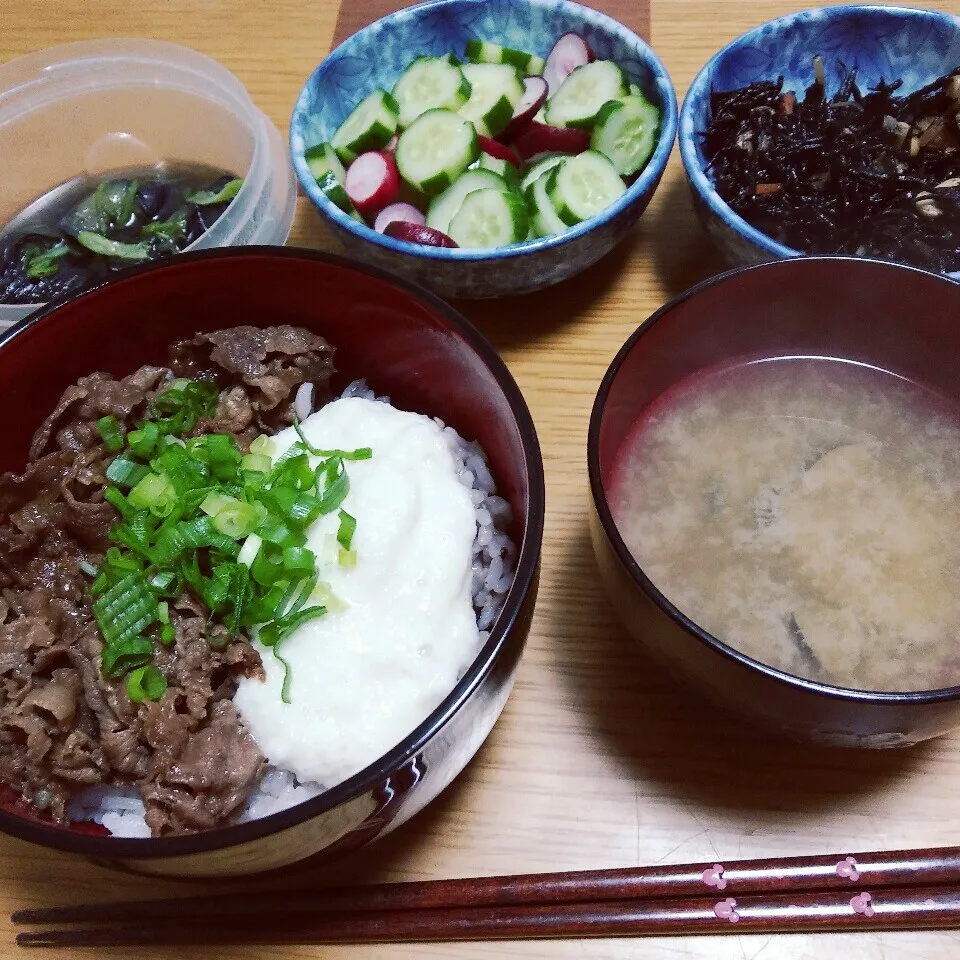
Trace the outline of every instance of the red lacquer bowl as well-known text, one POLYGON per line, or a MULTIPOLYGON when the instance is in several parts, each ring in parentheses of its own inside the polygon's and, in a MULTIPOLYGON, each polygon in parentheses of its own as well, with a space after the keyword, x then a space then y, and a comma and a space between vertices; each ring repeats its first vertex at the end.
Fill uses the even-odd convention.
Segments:
POLYGON ((592 496, 591 533, 601 575, 615 607, 627 630, 687 688, 702 694, 719 706, 778 732, 831 745, 874 748, 906 746, 960 727, 960 687, 921 692, 883 693, 839 688, 794 677, 759 662, 715 638, 692 621, 660 592, 631 555, 614 523, 607 497, 616 455, 640 414, 670 388, 700 370, 747 357, 824 356, 859 361, 901 374, 960 403, 960 283, 913 268, 854 258, 828 257, 784 260, 725 273, 686 292, 658 311, 630 337, 607 370, 594 404, 588 435, 588 469, 592 496))
POLYGON ((10 795, 0 797, 0 830, 38 844, 140 872, 179 876, 228 876, 278 868, 313 855, 351 852, 390 830, 423 808, 459 773, 485 740, 505 704, 529 629, 536 596, 544 513, 543 467, 536 432, 524 399, 502 360, 485 338, 452 308, 412 284, 339 258, 293 249, 247 247, 181 255, 166 263, 148 266, 32 316, 0 337, 0 376, 4 401, 0 408, 0 470, 23 470, 31 435, 67 386, 96 369, 121 377, 143 364, 163 363, 171 341, 228 326, 294 324, 317 331, 337 347, 335 389, 360 376, 399 407, 441 417, 467 438, 479 440, 488 455, 499 493, 509 500, 514 512, 513 539, 520 545, 516 578, 488 641, 454 690, 423 724, 381 759, 333 789, 292 809, 252 822, 192 835, 152 839, 123 839, 94 835, 85 827, 66 829, 33 819, 10 795))

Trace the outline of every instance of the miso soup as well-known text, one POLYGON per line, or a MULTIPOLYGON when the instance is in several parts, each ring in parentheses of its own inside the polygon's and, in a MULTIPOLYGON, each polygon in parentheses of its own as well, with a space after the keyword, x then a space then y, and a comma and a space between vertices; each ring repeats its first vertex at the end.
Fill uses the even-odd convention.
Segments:
POLYGON ((825 358, 795 357, 754 361, 711 371, 681 383, 644 414, 619 452, 611 498, 612 513, 625 543, 652 582, 685 615, 722 642, 755 659, 797 676, 844 687, 880 691, 922 690, 960 684, 960 411, 935 393, 891 373, 860 364, 825 358))

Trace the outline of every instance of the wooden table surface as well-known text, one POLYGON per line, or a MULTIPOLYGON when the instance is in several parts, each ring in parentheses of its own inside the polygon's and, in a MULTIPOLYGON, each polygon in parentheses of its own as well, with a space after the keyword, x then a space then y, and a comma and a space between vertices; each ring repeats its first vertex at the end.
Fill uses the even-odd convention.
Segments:
MULTIPOLYGON (((326 867, 323 877, 356 880, 423 878, 914 846, 960 843, 960 734, 901 752, 850 754, 786 745, 709 715, 642 657, 615 620, 597 579, 586 528, 585 441, 589 410, 603 370, 629 333, 667 299, 721 267, 694 220, 676 149, 656 196, 634 234, 600 264, 554 290, 507 302, 459 305, 501 350, 532 408, 545 458, 548 507, 540 597, 534 627, 513 695, 488 742, 456 783, 419 817, 345 868, 326 867)), ((67 40, 104 36, 147 35, 190 45, 218 59, 233 71, 285 134, 294 99, 307 75, 329 50, 339 15, 337 0, 163 0, 133 4, 118 0, 1 0, 0 60, 67 40)), ((845 956, 846 960, 944 960, 960 956, 960 932, 896 934, 765 936, 332 948, 308 947, 102 951, 115 958, 323 958, 337 960, 412 958, 709 958, 713 960, 793 960, 845 956)), ((6 917, 16 907, 68 901, 197 892, 198 887, 131 879, 0 836, 0 960, 18 955, 6 917)), ((714 51, 740 32, 799 5, 783 0, 651 0, 649 34, 682 96, 695 73, 714 51)), ((334 250, 337 246, 305 199, 300 200, 291 243, 334 250)), ((958 12, 960 0, 929 0, 928 6, 958 12)), ((365 0, 342 0, 354 17, 365 0)))

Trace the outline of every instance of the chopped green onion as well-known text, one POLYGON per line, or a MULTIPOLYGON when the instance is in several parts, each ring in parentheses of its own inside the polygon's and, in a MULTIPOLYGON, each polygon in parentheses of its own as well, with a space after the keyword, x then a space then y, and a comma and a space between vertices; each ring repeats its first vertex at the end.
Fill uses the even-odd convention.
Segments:
POLYGON ((199 506, 202 511, 209 516, 214 517, 228 504, 235 504, 239 502, 235 498, 215 492, 206 496, 199 506))
POLYGON ((290 547, 284 549, 282 553, 282 560, 285 571, 291 575, 308 576, 316 570, 316 558, 312 551, 304 547, 290 547))
POLYGON ((250 453, 255 454, 261 454, 269 456, 273 455, 274 444, 271 438, 262 434, 256 437, 251 443, 249 449, 250 453))
POLYGON ((202 190, 185 193, 185 199, 189 202, 199 206, 218 204, 230 201, 236 197, 244 182, 241 177, 228 182, 218 191, 202 190))
POLYGON ((126 497, 122 494, 120 490, 111 486, 104 489, 104 499, 116 508, 125 519, 129 519, 133 514, 135 510, 129 503, 126 497))
POLYGON ((156 423, 146 422, 137 430, 131 431, 127 436, 126 441, 131 450, 136 456, 146 459, 152 455, 160 439, 160 432, 156 423))
POLYGON ((348 550, 341 548, 338 552, 338 564, 342 567, 347 568, 351 568, 355 566, 357 561, 357 553, 353 550, 348 550))
POLYGON ((264 454, 251 454, 242 457, 240 465, 242 470, 252 472, 268 473, 270 471, 272 464, 271 458, 264 454))
POLYGON ((221 533, 234 539, 242 539, 252 534, 257 525, 258 520, 257 511, 252 505, 234 500, 221 508, 216 514, 213 520, 214 527, 221 533))
POLYGON ((153 657, 153 646, 150 640, 142 636, 137 636, 130 639, 108 645, 104 650, 101 656, 101 664, 104 675, 111 678, 117 678, 131 669, 147 664, 153 657))
POLYGON ((129 459, 125 454, 120 454, 110 463, 106 471, 106 478, 119 486, 130 488, 134 486, 150 472, 148 468, 129 459))
POLYGON ((349 492, 349 479, 347 473, 343 471, 330 483, 324 491, 321 499, 319 513, 324 514, 331 513, 339 508, 349 492))
POLYGON ((170 515, 176 503, 176 492, 165 474, 149 473, 136 484, 127 497, 130 504, 138 509, 149 510, 154 516, 163 517, 170 515))
POLYGON ((117 219, 116 226, 122 228, 129 226, 134 213, 137 190, 139 185, 137 180, 135 179, 129 182, 125 191, 120 208, 120 211, 117 219))
POLYGON ((146 699, 154 701, 159 700, 163 695, 168 685, 166 677, 153 665, 148 665, 132 671, 127 678, 127 692, 132 701, 139 703, 146 699))
POLYGON ((242 546, 236 561, 250 568, 253 563, 260 549, 263 540, 257 535, 253 533, 247 537, 242 546))
POLYGON ((34 281, 51 277, 57 273, 59 268, 58 260, 72 252, 70 247, 62 241, 43 252, 32 253, 27 262, 27 278, 34 281))
POLYGON ((325 450, 316 448, 310 444, 302 430, 300 420, 294 412, 293 426, 303 446, 314 456, 326 459, 333 458, 358 461, 372 458, 373 452, 370 447, 358 448, 352 451, 336 450, 325 450))
POLYGON ((78 561, 78 568, 86 575, 94 577, 97 575, 97 568, 87 560, 82 559, 78 561))
POLYGON ((101 436, 108 451, 112 453, 117 453, 124 447, 124 437, 122 428, 116 416, 109 415, 98 419, 98 429, 101 436))
POLYGON ((149 247, 144 243, 129 244, 111 240, 99 233, 87 230, 81 230, 77 235, 77 239, 80 244, 92 252, 106 256, 130 260, 146 260, 150 257, 149 247))
POLYGON ((160 637, 160 642, 164 645, 168 646, 174 643, 176 635, 174 627, 170 624, 163 624, 161 628, 160 637))
POLYGON ((344 550, 349 550, 351 546, 353 536, 356 529, 357 522, 355 518, 344 510, 339 510, 339 517, 340 521, 337 536, 337 540, 344 550))

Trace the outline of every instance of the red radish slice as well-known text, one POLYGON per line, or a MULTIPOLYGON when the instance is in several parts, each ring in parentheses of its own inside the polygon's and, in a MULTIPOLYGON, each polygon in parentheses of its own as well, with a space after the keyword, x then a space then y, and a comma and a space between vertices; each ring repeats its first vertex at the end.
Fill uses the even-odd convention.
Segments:
POLYGON ((400 221, 395 221, 387 225, 384 232, 386 236, 413 243, 427 246, 455 248, 459 245, 451 238, 440 231, 426 226, 400 221))
POLYGON ((391 153, 372 151, 359 155, 346 171, 345 190, 358 211, 365 216, 373 216, 384 207, 396 200, 399 190, 399 178, 396 163, 391 153))
POLYGON ((384 151, 392 154, 395 152, 399 137, 395 134, 386 145, 384 148, 384 151))
POLYGON ((521 166, 521 159, 510 147, 481 135, 478 138, 478 144, 481 151, 495 158, 504 160, 512 164, 517 167, 521 166))
POLYGON ((559 38, 548 56, 544 70, 543 77, 548 86, 550 96, 555 95, 563 81, 573 70, 592 61, 594 57, 593 52, 582 37, 574 33, 566 33, 559 38))
POLYGON ((548 95, 548 87, 546 81, 541 76, 530 76, 523 79, 525 91, 515 110, 512 118, 505 129, 499 135, 501 140, 506 143, 510 143, 528 127, 544 104, 548 95))
POLYGON ((553 153, 578 154, 588 149, 590 144, 590 133, 576 128, 557 128, 535 122, 514 142, 513 147, 520 156, 527 161, 538 154, 553 153))
POLYGON ((377 216, 373 228, 380 233, 385 233, 387 226, 395 222, 404 222, 419 225, 425 225, 425 216, 420 210, 411 204, 402 202, 387 205, 377 216))

